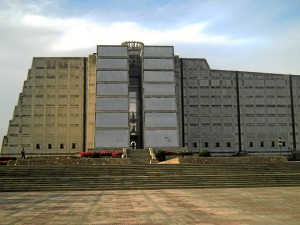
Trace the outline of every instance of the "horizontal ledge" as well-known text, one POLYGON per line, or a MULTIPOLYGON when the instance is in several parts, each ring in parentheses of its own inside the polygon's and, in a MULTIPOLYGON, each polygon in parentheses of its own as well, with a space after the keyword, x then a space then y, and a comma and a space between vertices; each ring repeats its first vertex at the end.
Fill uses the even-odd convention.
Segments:
POLYGON ((96 81, 96 84, 129 84, 129 81, 96 81))
POLYGON ((176 98, 176 95, 163 95, 159 94, 161 95, 157 94, 159 95, 144 95, 144 98, 176 98))
POLYGON ((173 130, 177 131, 178 129, 178 127, 144 127, 144 130, 159 130, 157 131, 164 130, 172 130, 173 132, 173 130))
POLYGON ((106 56, 99 54, 101 55, 97 54, 97 59, 129 59, 129 58, 128 54, 127 56, 106 56))
POLYGON ((129 68, 123 69, 125 68, 104 68, 98 67, 97 69, 96 67, 96 72, 99 71, 129 71, 129 68))
POLYGON ((123 96, 124 95, 120 96, 122 95, 115 96, 109 95, 108 97, 103 95, 99 96, 99 95, 95 97, 100 99, 103 98, 111 98, 115 99, 122 98, 128 98, 127 94, 125 97, 125 95, 123 96))
POLYGON ((127 127, 95 127, 96 132, 98 130, 127 130, 129 133, 129 128, 127 127))
POLYGON ((95 110, 95 113, 129 113, 129 110, 95 110))
POLYGON ((175 69, 146 69, 142 68, 143 71, 168 71, 175 72, 175 69))
POLYGON ((170 56, 142 56, 142 59, 174 59, 174 55, 170 56))
POLYGON ((176 82, 172 81, 147 81, 143 80, 143 83, 146 84, 176 84, 176 82))
POLYGON ((144 113, 177 113, 177 111, 175 110, 145 110, 144 108, 144 113))

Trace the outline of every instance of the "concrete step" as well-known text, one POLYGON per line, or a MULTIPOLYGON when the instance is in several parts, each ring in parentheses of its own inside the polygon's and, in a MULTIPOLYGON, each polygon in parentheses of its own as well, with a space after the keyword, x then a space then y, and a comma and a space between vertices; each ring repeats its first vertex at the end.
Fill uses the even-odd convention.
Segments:
POLYGON ((107 190, 130 189, 151 189, 174 188, 197 188, 220 187, 235 187, 300 186, 300 163, 282 163, 280 164, 246 164, 224 165, 217 164, 213 165, 91 165, 69 166, 4 166, 0 167, 0 191, 26 191, 59 190, 107 190))
POLYGON ((131 160, 132 165, 133 164, 140 165, 145 165, 150 164, 150 161, 151 157, 148 149, 129 149, 128 152, 128 156, 131 160))

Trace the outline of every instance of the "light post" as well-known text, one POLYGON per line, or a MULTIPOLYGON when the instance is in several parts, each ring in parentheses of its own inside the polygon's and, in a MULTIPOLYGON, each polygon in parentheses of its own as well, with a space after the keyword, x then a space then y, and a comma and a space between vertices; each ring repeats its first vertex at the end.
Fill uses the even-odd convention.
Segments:
POLYGON ((281 155, 281 151, 282 143, 283 143, 281 139, 281 137, 279 137, 278 140, 278 144, 280 152, 280 157, 281 155))

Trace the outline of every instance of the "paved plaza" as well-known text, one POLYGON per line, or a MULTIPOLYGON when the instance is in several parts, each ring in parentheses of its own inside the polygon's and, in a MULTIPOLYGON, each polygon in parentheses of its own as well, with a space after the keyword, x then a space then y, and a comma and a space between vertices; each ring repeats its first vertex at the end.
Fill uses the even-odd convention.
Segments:
POLYGON ((188 189, 138 190, 110 191, 41 192, 0 192, 0 225, 71 225, 75 224, 82 225, 156 225, 167 225, 202 224, 206 225, 219 224, 225 225, 256 224, 283 224, 288 225, 299 224, 300 218, 300 187, 276 188, 250 188, 188 189))

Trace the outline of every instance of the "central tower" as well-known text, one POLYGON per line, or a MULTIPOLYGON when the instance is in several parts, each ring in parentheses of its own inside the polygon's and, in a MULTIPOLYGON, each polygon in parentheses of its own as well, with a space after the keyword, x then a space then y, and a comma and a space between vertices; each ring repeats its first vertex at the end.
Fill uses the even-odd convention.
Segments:
POLYGON ((144 45, 142 42, 132 41, 126 41, 120 45, 128 47, 128 54, 129 76, 129 115, 130 137, 130 146, 133 148, 137 148, 139 149, 144 148, 143 141, 143 118, 142 113, 143 115, 142 82, 142 62, 141 55, 144 45))
POLYGON ((174 62, 174 52, 172 46, 145 46, 140 42, 131 41, 124 42, 120 45, 101 45, 97 47, 96 80, 95 134, 95 149, 104 148, 140 148, 157 147, 161 148, 172 147, 179 147, 178 111, 177 111, 175 87, 174 62))

